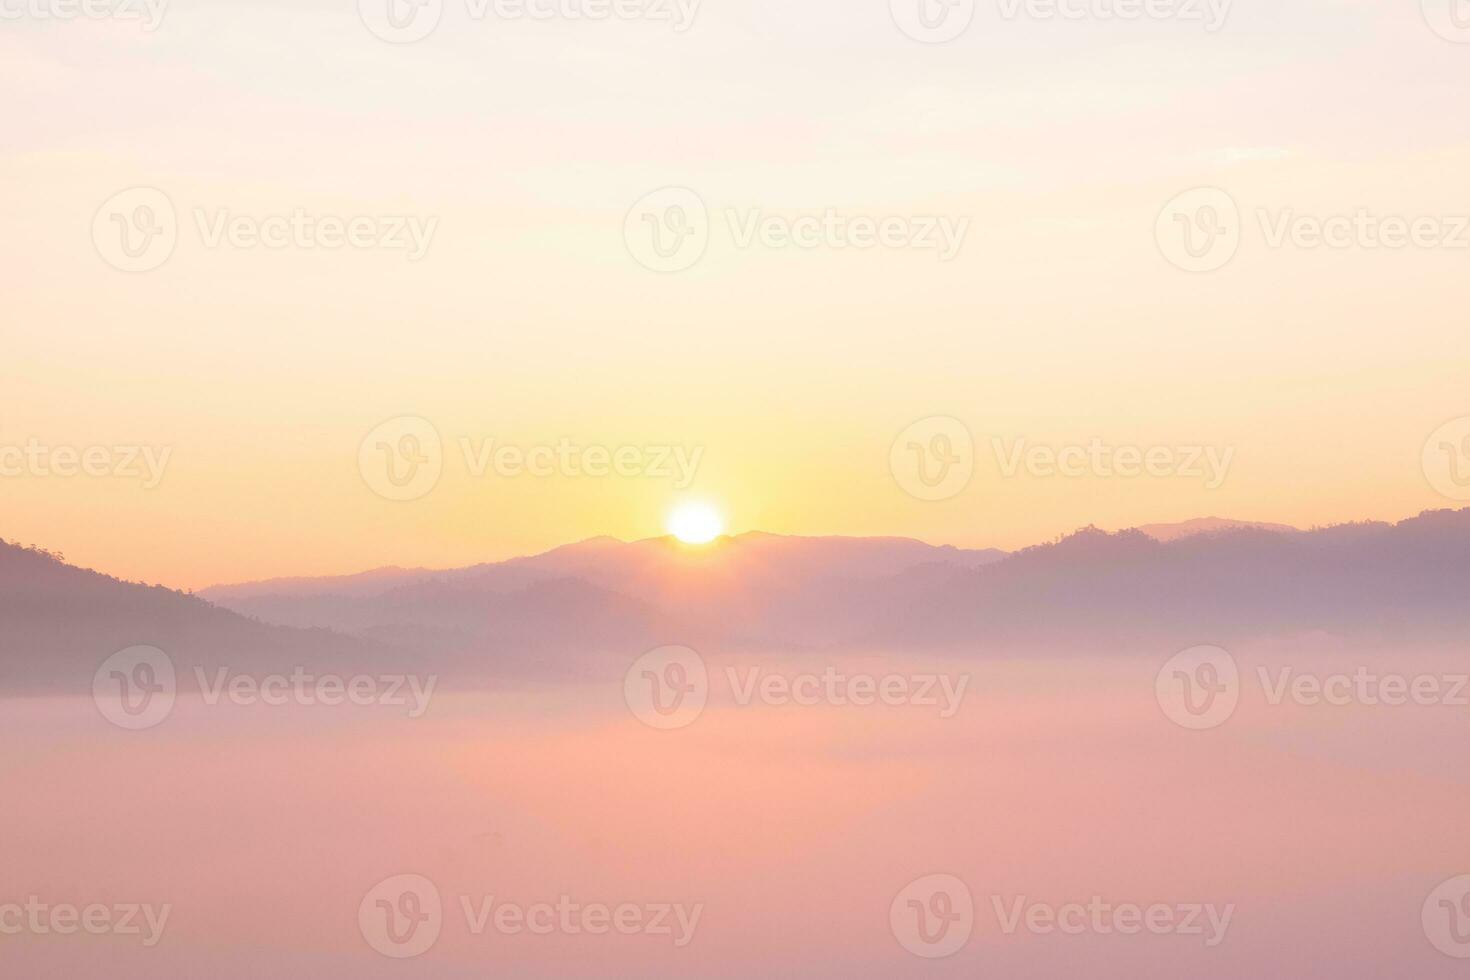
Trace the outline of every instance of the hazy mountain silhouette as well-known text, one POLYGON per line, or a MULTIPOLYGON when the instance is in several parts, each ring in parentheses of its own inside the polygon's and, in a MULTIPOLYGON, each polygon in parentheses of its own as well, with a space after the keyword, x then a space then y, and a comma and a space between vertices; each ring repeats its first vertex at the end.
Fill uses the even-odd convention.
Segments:
POLYGON ((402 662, 403 654, 363 639, 338 635, 323 629, 289 629, 254 621, 190 595, 158 586, 133 583, 65 564, 57 555, 0 541, 0 690, 13 692, 90 694, 93 674, 107 657, 124 648, 141 645, 160 647, 176 661, 181 689, 193 687, 193 666, 286 672, 298 665, 330 670, 338 666, 354 670, 391 669, 386 665, 402 662))
POLYGON ((294 626, 317 626, 449 652, 473 645, 492 650, 507 642, 541 657, 570 645, 589 651, 642 642, 791 649, 830 647, 1004 649, 1034 641, 1111 648, 1138 642, 1207 642, 1248 635, 1310 631, 1366 636, 1446 635, 1470 615, 1470 510, 1430 512, 1399 524, 1365 523, 1308 531, 1210 518, 1108 534, 1091 528, 1017 554, 938 548, 906 539, 800 538, 751 533, 693 550, 666 538, 630 543, 600 538, 528 558, 446 572, 403 572, 378 578, 376 595, 361 588, 362 578, 255 584, 206 590, 205 595, 240 612, 294 626), (346 582, 339 592, 324 587, 333 580, 346 582))
POLYGON ((1373 522, 1286 533, 1247 528, 1159 541, 1136 529, 1112 534, 1089 528, 1047 545, 1026 549, 995 566, 934 581, 890 607, 874 638, 880 644, 973 648, 978 643, 997 650, 1047 640, 1100 649, 1153 641, 1195 644, 1266 635, 1319 632, 1369 643, 1390 643, 1404 639, 1455 640, 1470 621, 1470 510, 1429 512, 1397 524, 1373 522))
POLYGON ((1363 523, 1307 531, 1222 528, 1160 540, 1137 529, 1110 534, 1092 528, 1013 554, 937 547, 906 539, 803 538, 751 533, 694 549, 665 538, 636 542, 596 539, 530 557, 450 571, 388 569, 340 578, 283 580, 215 588, 197 596, 127 582, 70 566, 43 552, 0 543, 0 686, 8 690, 89 690, 92 672, 111 652, 141 643, 162 648, 177 660, 182 678, 193 665, 259 672, 308 669, 440 673, 452 678, 576 676, 658 645, 677 643, 710 650, 948 651, 984 655, 1048 651, 1136 650, 1312 632, 1378 644, 1412 639, 1459 640, 1470 621, 1470 510, 1429 512, 1397 524, 1363 523))
POLYGON ((977 568, 1005 558, 999 550, 967 550, 899 538, 808 538, 752 533, 724 539, 709 547, 691 548, 667 537, 628 543, 609 538, 592 539, 532 557, 439 572, 393 569, 336 579, 281 580, 210 588, 200 594, 241 614, 284 625, 327 628, 400 643, 421 642, 440 652, 459 651, 470 645, 514 643, 520 651, 539 654, 573 644, 583 649, 621 649, 631 642, 714 642, 738 646, 776 642, 799 647, 830 644, 834 623, 858 614, 849 599, 871 585, 928 565, 956 570, 977 568))
MULTIPOLYGON (((787 583, 796 579, 829 576, 853 577, 892 574, 920 564, 938 562, 975 567, 1003 559, 1007 553, 996 549, 970 550, 931 545, 905 538, 795 537, 756 532, 723 539, 717 549, 690 548, 666 537, 629 543, 610 537, 594 538, 531 556, 449 570, 384 568, 342 577, 286 578, 210 587, 198 593, 214 603, 255 615, 277 611, 279 601, 323 597, 380 596, 402 587, 432 583, 510 593, 536 582, 559 577, 579 577, 596 584, 623 585, 636 581, 635 594, 673 576, 683 580, 712 571, 728 579, 762 571, 787 583), (717 550, 719 561, 709 560, 717 550)), ((292 612, 289 602, 278 611, 292 612)))
POLYGON ((1259 522, 1254 522, 1208 517, 1176 523, 1166 523, 1143 525, 1136 529, 1150 537, 1160 541, 1171 541, 1203 534, 1212 534, 1230 530, 1253 529, 1288 534, 1300 533, 1300 529, 1289 525, 1259 522))

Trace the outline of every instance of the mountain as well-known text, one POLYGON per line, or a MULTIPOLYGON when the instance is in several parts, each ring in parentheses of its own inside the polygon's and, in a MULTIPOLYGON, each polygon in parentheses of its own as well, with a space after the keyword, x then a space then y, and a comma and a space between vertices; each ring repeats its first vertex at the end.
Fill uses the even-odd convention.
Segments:
POLYGON ((40 693, 90 693, 93 674, 105 659, 119 650, 138 645, 154 646, 167 652, 177 665, 181 687, 189 687, 196 665, 211 673, 222 666, 237 670, 288 672, 298 665, 322 669, 346 667, 356 670, 403 668, 403 654, 364 639, 339 635, 323 629, 290 629, 257 622, 192 596, 161 587, 128 582, 67 564, 47 551, 0 542, 0 691, 40 693))
POLYGON ((975 567, 1003 559, 1007 553, 996 549, 969 550, 932 545, 906 538, 799 537, 753 532, 723 539, 713 547, 688 547, 668 537, 631 542, 600 536, 536 555, 448 570, 408 569, 392 566, 344 576, 282 578, 208 587, 198 594, 212 602, 254 614, 272 608, 273 600, 329 596, 379 596, 401 587, 434 581, 507 593, 548 578, 578 576, 605 583, 625 583, 628 576, 657 577, 674 568, 682 574, 700 567, 713 567, 706 557, 718 550, 720 568, 769 568, 781 574, 824 574, 827 570, 860 576, 888 574, 919 564, 935 562, 975 567))
POLYGON ((747 648, 775 643, 791 649, 830 645, 834 630, 866 626, 865 596, 898 573, 932 566, 938 569, 973 569, 1004 559, 1005 552, 936 546, 905 538, 794 537, 755 532, 722 539, 708 546, 688 547, 669 537, 630 542, 601 537, 524 558, 445 571, 383 570, 370 576, 249 583, 206 589, 201 596, 241 614, 279 625, 326 628, 469 663, 478 655, 502 670, 565 668, 557 658, 569 650, 585 656, 670 643, 747 648))
POLYGON ((1245 528, 1159 541, 1137 529, 1109 534, 1091 527, 1053 543, 1020 551, 1000 564, 931 583, 914 598, 890 605, 872 638, 874 644, 997 650, 1039 644, 1076 649, 1117 649, 1151 643, 1193 645, 1251 637, 1315 632, 1370 643, 1390 644, 1410 638, 1457 643, 1470 623, 1470 510, 1428 512, 1396 524, 1369 522, 1288 534, 1245 528))
POLYGON ((608 595, 622 597, 628 615, 645 623, 657 619, 687 634, 742 636, 742 624, 777 618, 787 624, 781 642, 823 642, 831 624, 820 610, 833 608, 863 583, 883 581, 898 573, 929 565, 957 569, 977 568, 1004 559, 1005 552, 936 546, 905 538, 794 537, 756 532, 725 538, 709 546, 689 547, 667 537, 628 543, 602 537, 528 557, 446 571, 384 569, 364 576, 248 583, 207 588, 200 595, 226 608, 269 622, 302 627, 318 626, 371 635, 398 634, 409 623, 464 631, 516 629, 523 641, 541 647, 545 636, 563 633, 564 623, 518 626, 538 604, 533 601, 557 583, 572 579, 584 587, 565 614, 610 630, 589 640, 622 638, 629 622, 613 623, 608 595), (809 638, 801 623, 815 619, 819 632, 809 638))
POLYGON ((380 581, 375 595, 358 589, 356 579, 334 594, 320 582, 222 587, 204 594, 237 611, 287 626, 318 626, 472 662, 476 656, 548 666, 570 654, 594 654, 677 642, 708 649, 943 649, 984 654, 1032 645, 1085 649, 1119 649, 1159 643, 1196 644, 1243 636, 1314 631, 1353 636, 1446 635, 1470 616, 1470 510, 1431 512, 1398 524, 1366 523, 1308 531, 1211 519, 1108 534, 1093 528, 1014 554, 941 548, 906 539, 804 538, 751 533, 693 549, 666 538, 635 542, 596 539, 528 558, 443 572, 415 572, 380 581))
POLYGON ((583 675, 602 653, 618 658, 664 643, 731 644, 762 642, 773 635, 790 644, 827 643, 834 621, 855 614, 840 599, 855 583, 921 567, 972 568, 1003 558, 1002 552, 937 547, 906 539, 800 538, 750 533, 707 548, 688 548, 667 538, 627 543, 608 538, 593 539, 535 556, 447 571, 393 568, 334 578, 296 578, 215 588, 196 595, 121 580, 67 564, 56 554, 0 542, 0 691, 88 692, 95 669, 113 652, 137 645, 158 646, 176 662, 181 689, 193 687, 194 669, 288 674, 298 666, 317 672, 441 673, 464 681, 507 676, 564 677, 583 675))
POLYGON ((1171 541, 1203 534, 1213 534, 1230 530, 1251 529, 1284 534, 1293 534, 1300 533, 1300 529, 1288 525, 1258 522, 1252 522, 1211 517, 1170 524, 1153 524, 1142 526, 1136 529, 1157 541, 1171 541))
POLYGON ((420 568, 408 569, 397 566, 388 566, 350 575, 315 577, 287 577, 209 588, 197 594, 223 605, 229 604, 227 600, 238 601, 266 595, 371 595, 380 593, 401 584, 439 574, 432 570, 420 568))
POLYGON ((627 543, 602 538, 519 559, 447 571, 385 569, 364 575, 218 587, 198 596, 127 582, 71 566, 49 553, 0 543, 0 690, 86 691, 97 666, 113 652, 134 645, 158 646, 176 659, 182 684, 191 667, 262 671, 434 673, 469 684, 505 677, 547 679, 611 675, 612 667, 656 645, 685 644, 707 652, 934 651, 982 656, 1121 651, 1145 652, 1252 637, 1315 634, 1386 646, 1415 639, 1458 643, 1470 626, 1470 510, 1428 512, 1396 524, 1370 522, 1290 533, 1245 526, 1159 540, 1140 529, 1109 533, 1092 528, 1011 555, 932 546, 906 539, 806 538, 750 533, 693 549, 666 538, 627 543))

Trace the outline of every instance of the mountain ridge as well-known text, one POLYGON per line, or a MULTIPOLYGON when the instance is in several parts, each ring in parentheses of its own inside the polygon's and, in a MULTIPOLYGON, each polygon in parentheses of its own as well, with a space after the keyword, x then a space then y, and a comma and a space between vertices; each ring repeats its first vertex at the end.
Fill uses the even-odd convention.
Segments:
POLYGON ((1388 642, 1419 637, 1458 642, 1470 624, 1470 513, 1469 509, 1429 511, 1397 523, 1367 521, 1291 533, 1244 526, 1160 540, 1137 528, 1112 533, 1090 527, 1008 555, 925 544, 905 538, 870 539, 743 535, 707 548, 690 548, 665 539, 607 541, 400 581, 390 575, 369 576, 372 592, 354 575, 341 592, 322 592, 320 582, 297 595, 242 596, 225 601, 122 580, 64 563, 58 555, 0 542, 0 688, 85 690, 93 670, 112 652, 134 645, 158 646, 179 660, 181 677, 190 666, 280 671, 298 667, 437 673, 468 679, 584 676, 658 646, 682 643, 713 654, 721 651, 942 652, 977 656, 1010 655, 1019 650, 1148 652, 1254 636, 1314 633, 1388 642))

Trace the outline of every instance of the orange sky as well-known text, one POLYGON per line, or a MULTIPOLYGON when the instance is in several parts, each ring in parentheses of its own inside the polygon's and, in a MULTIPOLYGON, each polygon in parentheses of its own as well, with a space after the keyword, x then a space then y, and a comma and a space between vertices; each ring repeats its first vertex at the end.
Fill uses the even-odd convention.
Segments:
POLYGON ((1449 216, 1465 212, 1470 133, 1461 84, 1469 51, 1428 31, 1415 5, 1238 3, 1225 30, 1210 35, 1181 26, 985 21, 949 45, 920 45, 897 33, 882 3, 862 15, 835 1, 709 5, 687 33, 641 23, 451 24, 418 45, 388 46, 365 31, 348 4, 292 4, 243 18, 238 4, 213 0, 175 10, 152 35, 106 23, 21 24, 0 39, 0 78, 8 90, 48 93, 9 108, 0 144, 0 257, 9 271, 0 337, 0 454, 7 447, 146 447, 170 454, 161 480, 26 472, 0 478, 0 537, 62 550, 74 562, 173 586, 398 564, 448 566, 504 557, 599 534, 653 536, 675 503, 695 497, 720 507, 732 530, 907 535, 964 545, 1020 547, 1091 522, 1107 527, 1216 515, 1308 525, 1457 505, 1426 480, 1420 453, 1437 427, 1470 414, 1463 287, 1470 248, 1271 247, 1259 214, 1449 216), (830 207, 850 217, 950 216, 970 223, 954 259, 917 249, 741 246, 738 225, 750 215, 818 215, 830 207), (206 227, 224 214, 256 219, 300 210, 318 216, 417 216, 437 223, 422 259, 384 248, 209 247, 206 227), (684 448, 701 454, 692 484, 661 476, 475 475, 462 444, 684 448), (1220 486, 1187 476, 1005 474, 992 440, 1007 446, 1209 447, 1234 453, 1220 486), (1223 269, 1194 275, 1170 265, 1154 236, 1159 210, 1181 190, 1223 187, 1243 212, 1240 251, 1223 269), (623 234, 633 204, 661 186, 694 188, 709 210, 709 247, 692 269, 662 274, 640 266, 623 234), (178 247, 160 268, 133 274, 108 266, 90 235, 95 215, 119 190, 158 187, 178 211, 178 247), (428 419, 442 439, 442 477, 413 501, 384 500, 360 471, 359 447, 379 423, 404 415, 428 419), (916 499, 889 466, 894 440, 918 419, 959 419, 975 440, 973 480, 941 502, 916 499))

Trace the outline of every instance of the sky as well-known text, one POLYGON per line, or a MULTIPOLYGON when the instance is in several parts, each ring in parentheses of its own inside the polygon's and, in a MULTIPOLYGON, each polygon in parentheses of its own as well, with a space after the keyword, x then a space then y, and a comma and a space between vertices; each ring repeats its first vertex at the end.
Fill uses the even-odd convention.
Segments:
POLYGON ((0 133, 0 260, 8 272, 0 331, 0 468, 22 448, 92 450, 99 475, 60 475, 32 459, 0 476, 0 535, 124 577, 185 588, 276 575, 332 574, 391 564, 449 567, 533 552, 591 536, 650 537, 687 500, 716 507, 730 531, 907 536, 968 546, 1022 547, 1089 524, 1112 528, 1210 515, 1314 525, 1458 505, 1424 467, 1425 443, 1459 445, 1470 404, 1465 314, 1470 116, 1463 111, 1470 38, 1418 3, 1239 0, 1216 31, 1181 17, 1119 21, 1096 4, 1077 20, 981 1, 967 30, 938 45, 906 34, 887 0, 701 3, 684 29, 658 19, 474 18, 466 0, 446 0, 438 28, 415 44, 384 41, 353 2, 174 2, 151 31, 137 20, 45 18, 6 0, 0 80, 10 93, 0 133), (1238 209, 1238 248, 1218 268, 1187 272, 1167 238, 1169 202, 1200 187, 1222 190, 1238 209), (1362 213, 1376 220, 1433 218, 1437 244, 1374 248, 1359 232, 1344 248, 1272 240, 1281 223, 1362 213), (638 232, 670 216, 668 187, 691 191, 707 219, 707 241, 686 267, 662 272, 638 232), (114 220, 161 196, 177 220, 173 251, 146 271, 125 271, 114 220), (364 247, 325 247, 326 236, 250 248, 249 227, 296 212, 315 221, 365 219, 364 247), (831 211, 841 223, 890 221, 907 243, 856 248, 850 235, 780 246, 779 227, 831 211), (371 461, 432 432, 431 488, 395 487, 371 461), (962 477, 936 490, 903 469, 912 446, 940 455, 964 433, 962 477), (1129 477, 1096 462, 1095 447, 1170 451, 1162 471, 1129 477), (1076 476, 1008 464, 1033 448, 1087 451, 1076 476), (484 462, 501 445, 557 455, 550 476, 484 462), (587 446, 624 454, 624 475, 588 476, 587 446), (916 246, 944 227, 964 231, 953 252, 916 246), (772 218, 776 237, 744 230, 772 218))

